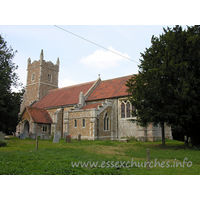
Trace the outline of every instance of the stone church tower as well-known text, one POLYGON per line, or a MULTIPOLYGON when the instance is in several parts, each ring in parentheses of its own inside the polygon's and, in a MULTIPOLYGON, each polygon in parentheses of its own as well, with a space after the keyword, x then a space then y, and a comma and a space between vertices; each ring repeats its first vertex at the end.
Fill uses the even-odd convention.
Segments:
POLYGON ((47 63, 44 59, 43 50, 41 50, 40 59, 39 61, 33 61, 31 64, 31 60, 30 58, 28 59, 27 70, 27 82, 25 92, 23 97, 23 101, 20 108, 20 113, 22 113, 25 107, 30 105, 36 101, 37 101, 41 100, 48 91, 54 89, 58 88, 58 84, 59 64, 59 57, 57 60, 56 65, 49 61, 47 63))

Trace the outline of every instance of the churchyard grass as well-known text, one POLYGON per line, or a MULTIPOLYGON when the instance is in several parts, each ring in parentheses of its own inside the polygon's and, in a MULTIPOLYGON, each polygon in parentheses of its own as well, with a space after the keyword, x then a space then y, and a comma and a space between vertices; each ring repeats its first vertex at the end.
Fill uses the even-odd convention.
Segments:
POLYGON ((80 175, 84 174, 89 175, 101 175, 106 174, 121 175, 125 174, 130 175, 158 175, 162 174, 171 175, 169 174, 177 175, 182 174, 186 175, 193 174, 200 174, 200 150, 188 147, 183 142, 172 140, 166 140, 166 147, 161 146, 161 141, 153 142, 140 142, 132 140, 128 142, 110 141, 102 141, 98 140, 94 141, 82 140, 78 143, 77 140, 72 140, 72 143, 66 143, 64 139, 62 139, 57 143, 53 143, 53 140, 39 140, 38 146, 38 150, 36 150, 36 141, 27 138, 23 140, 11 137, 6 139, 8 145, 0 148, 0 175, 6 175, 10 174, 17 175, 35 175, 39 174, 44 175, 80 175), (83 166, 79 163, 79 166, 71 166, 75 161, 77 165, 79 161, 83 163, 91 162, 98 163, 96 167, 91 165, 83 166), (151 166, 149 171, 145 165, 147 161, 147 148, 150 152, 150 160, 152 162, 151 166), (183 161, 185 161, 184 167, 176 164, 180 161, 183 165, 183 161))

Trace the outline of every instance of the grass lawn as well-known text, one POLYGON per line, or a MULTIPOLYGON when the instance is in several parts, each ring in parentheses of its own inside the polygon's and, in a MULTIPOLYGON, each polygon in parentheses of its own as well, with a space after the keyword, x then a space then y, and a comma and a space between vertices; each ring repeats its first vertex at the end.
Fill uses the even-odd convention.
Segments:
POLYGON ((13 137, 5 139, 8 143, 6 147, 0 147, 0 174, 3 175, 13 174, 18 175, 68 175, 76 175, 83 174, 90 175, 94 174, 99 175, 103 174, 124 175, 122 174, 131 175, 173 175, 171 174, 177 175, 181 174, 186 175, 196 175, 200 174, 200 153, 199 149, 192 149, 185 146, 183 142, 166 140, 166 146, 162 148, 161 141, 153 142, 140 142, 130 141, 126 143, 117 141, 94 141, 82 140, 80 143, 73 139, 71 143, 65 143, 64 139, 61 139, 59 143, 55 143, 51 140, 39 140, 39 150, 35 149, 37 141, 29 139, 21 140, 13 137), (150 170, 147 170, 146 164, 147 160, 147 149, 150 149, 150 170), (81 167, 84 161, 87 166, 81 167), (185 160, 184 167, 183 164, 184 158, 185 160), (94 165, 92 167, 89 162, 94 165), (72 164, 75 165, 73 168, 72 164))

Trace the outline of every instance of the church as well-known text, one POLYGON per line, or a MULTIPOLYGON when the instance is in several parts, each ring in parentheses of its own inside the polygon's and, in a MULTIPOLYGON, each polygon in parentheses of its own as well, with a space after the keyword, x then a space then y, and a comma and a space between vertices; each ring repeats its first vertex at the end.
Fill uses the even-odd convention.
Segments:
MULTIPOLYGON (((101 80, 100 76, 98 79, 93 81, 75 85, 62 88, 58 88, 58 81, 59 67, 60 63, 58 57, 56 65, 49 61, 44 61, 43 50, 41 52, 39 61, 33 61, 32 63, 29 57, 27 65, 27 82, 25 91, 20 108, 20 112, 21 120, 16 128, 16 132, 25 134, 25 137, 34 136, 47 136, 47 138, 59 132, 63 138, 70 134, 72 139, 78 138, 79 133, 82 139, 95 140, 95 139, 104 140, 116 140, 125 137, 134 137, 141 141, 154 141, 161 140, 161 128, 150 125, 146 128, 138 126, 136 123, 133 123, 129 120, 132 118, 131 111, 135 109, 128 100, 129 95, 127 92, 126 81, 130 79, 132 75, 108 80, 101 80)), ((171 128, 165 125, 165 133, 166 139, 172 139, 171 128)))

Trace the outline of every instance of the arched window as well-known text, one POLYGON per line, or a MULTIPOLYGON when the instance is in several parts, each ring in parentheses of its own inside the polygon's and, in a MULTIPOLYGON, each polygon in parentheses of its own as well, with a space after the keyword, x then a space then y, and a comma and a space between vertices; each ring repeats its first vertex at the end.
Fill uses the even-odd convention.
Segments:
MULTIPOLYGON (((104 117, 104 130, 106 130, 106 116, 104 117)), ((107 114, 106 114, 107 115, 107 114)))
POLYGON ((124 118, 130 118, 135 116, 132 116, 132 111, 135 111, 135 107, 133 106, 129 100, 123 100, 119 102, 119 109, 122 109, 118 111, 120 112, 119 117, 124 118))
POLYGON ((128 101, 126 104, 126 117, 129 118, 130 118, 130 103, 128 101))
POLYGON ((109 130, 109 118, 107 116, 106 126, 107 124, 107 130, 109 130))
POLYGON ((50 74, 47 75, 47 80, 51 82, 52 80, 52 75, 50 74))
POLYGON ((106 112, 104 119, 104 130, 109 130, 109 118, 106 112))
POLYGON ((122 101, 121 106, 121 118, 125 118, 125 105, 122 101))

